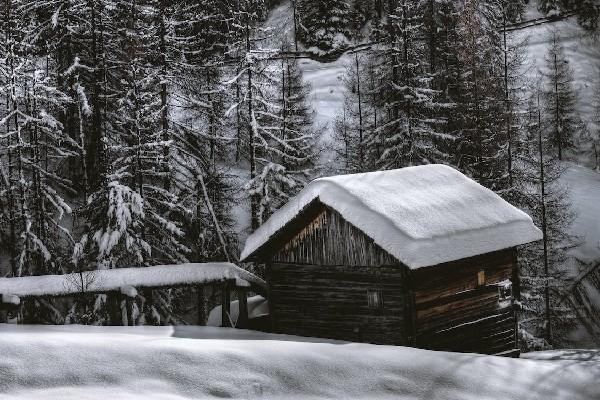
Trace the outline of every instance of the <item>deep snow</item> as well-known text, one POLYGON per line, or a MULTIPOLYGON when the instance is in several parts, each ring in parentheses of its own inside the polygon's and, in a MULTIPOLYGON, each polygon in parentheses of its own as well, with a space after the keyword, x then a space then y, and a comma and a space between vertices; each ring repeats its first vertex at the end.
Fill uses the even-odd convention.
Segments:
POLYGON ((456 400, 557 399, 579 400, 600 398, 600 367, 598 351, 591 351, 532 355, 530 359, 513 359, 481 355, 434 352, 410 348, 339 342, 222 328, 190 327, 85 327, 79 326, 33 327, 0 325, 0 400, 34 400, 38 399, 87 400, 113 399, 176 400, 206 398, 265 399, 291 399, 339 398, 456 400))
POLYGON ((573 255, 584 262, 589 263, 596 261, 600 261, 600 173, 585 167, 572 164, 570 164, 561 179, 564 184, 568 186, 571 205, 576 215, 571 229, 573 234, 577 235, 583 243, 572 251, 573 255))

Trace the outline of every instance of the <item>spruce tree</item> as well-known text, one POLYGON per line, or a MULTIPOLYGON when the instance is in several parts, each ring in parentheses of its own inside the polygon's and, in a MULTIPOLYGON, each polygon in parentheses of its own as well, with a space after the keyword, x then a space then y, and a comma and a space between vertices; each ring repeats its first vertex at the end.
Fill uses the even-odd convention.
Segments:
POLYGON ((380 71, 376 79, 379 83, 384 117, 377 130, 377 135, 384 135, 375 141, 382 144, 384 150, 377 162, 378 168, 386 169, 432 162, 440 162, 447 157, 437 142, 446 136, 441 130, 446 120, 437 117, 440 106, 436 99, 440 93, 433 88, 433 75, 428 64, 426 47, 421 39, 424 31, 420 3, 416 6, 407 1, 402 0, 389 12, 387 24, 382 33, 383 46, 375 55, 380 71))
POLYGON ((528 103, 528 120, 526 125, 530 139, 526 144, 528 152, 523 152, 520 160, 528 174, 523 176, 522 183, 526 196, 523 197, 522 207, 532 216, 535 224, 542 228, 543 240, 525 246, 520 251, 520 285, 522 312, 520 327, 523 340, 522 347, 528 350, 548 347, 565 346, 568 342, 567 335, 573 327, 576 317, 576 311, 562 300, 570 285, 568 250, 577 244, 575 239, 568 231, 574 217, 569 204, 568 194, 560 181, 563 169, 552 147, 551 137, 542 117, 543 113, 539 90, 533 93, 528 103))
POLYGON ((456 109, 449 121, 449 126, 456 138, 455 162, 459 169, 472 177, 484 186, 501 193, 509 187, 507 169, 508 161, 506 129, 502 129, 503 124, 505 95, 503 85, 503 57, 501 40, 497 30, 501 16, 501 10, 497 1, 467 0, 458 20, 458 31, 459 41, 453 49, 459 56, 459 72, 455 100, 457 104, 456 109))
POLYGON ((355 52, 347 66, 344 80, 345 92, 342 112, 336 116, 334 127, 335 141, 336 145, 335 149, 340 169, 345 173, 365 172, 369 170, 367 143, 368 121, 367 102, 367 57, 355 52))
MULTIPOLYGON (((248 183, 247 187, 252 195, 257 196, 259 203, 258 218, 262 223, 275 211, 283 205, 307 184, 313 176, 316 161, 318 134, 314 127, 309 103, 307 97, 310 89, 303 81, 301 72, 295 59, 284 57, 280 63, 272 63, 273 83, 278 86, 272 95, 273 108, 256 112, 256 124, 262 128, 257 129, 256 159, 258 171, 256 177, 248 183)), ((265 94, 269 89, 260 91, 265 94)))
POLYGON ((298 22, 298 37, 303 44, 308 48, 315 47, 318 52, 335 52, 346 47, 348 42, 352 35, 350 31, 351 21, 350 3, 346 0, 327 0, 316 2, 308 0, 297 0, 298 22))
POLYGON ((588 134, 587 138, 590 143, 594 165, 594 168, 598 171, 600 171, 600 67, 598 70, 598 78, 595 84, 595 88, 592 102, 593 108, 593 122, 592 126, 588 130, 588 134))
POLYGON ((551 143, 555 146, 559 160, 563 159, 565 150, 573 147, 575 137, 578 127, 578 119, 575 109, 575 95, 572 87, 573 81, 573 74, 563 50, 558 33, 554 30, 551 37, 552 42, 545 57, 545 64, 542 74, 545 79, 544 95, 545 109, 545 120, 551 130, 551 143))

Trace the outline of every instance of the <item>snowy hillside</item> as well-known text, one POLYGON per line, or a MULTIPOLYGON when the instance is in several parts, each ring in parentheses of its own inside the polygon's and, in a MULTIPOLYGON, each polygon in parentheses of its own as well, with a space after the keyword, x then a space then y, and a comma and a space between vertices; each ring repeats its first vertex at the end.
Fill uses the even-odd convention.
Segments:
POLYGON ((108 399, 180 400, 204 398, 275 399, 358 398, 381 399, 459 399, 464 400, 549 399, 590 400, 600 398, 600 386, 595 384, 600 377, 600 354, 596 351, 571 351, 528 354, 528 359, 514 359, 480 355, 433 352, 408 348, 338 342, 221 328, 173 327, 45 327, 19 327, 0 325, 0 372, 0 399, 23 400, 59 398, 64 400, 79 399, 93 400, 108 399))
POLYGON ((570 190, 570 196, 573 208, 576 213, 575 221, 572 227, 574 234, 578 235, 583 242, 582 245, 575 249, 573 253, 578 258, 586 262, 592 262, 596 260, 600 260, 600 173, 593 171, 588 168, 576 165, 571 165, 567 170, 563 178, 563 180, 570 190))
POLYGON ((514 43, 525 42, 526 59, 523 68, 524 84, 531 84, 540 78, 540 71, 544 66, 544 58, 547 53, 554 31, 558 36, 559 42, 563 47, 574 77, 573 88, 577 94, 577 110, 583 122, 589 126, 593 124, 593 113, 592 106, 593 92, 600 79, 600 48, 596 38, 586 34, 578 24, 574 16, 565 20, 531 27, 509 33, 509 39, 514 43))

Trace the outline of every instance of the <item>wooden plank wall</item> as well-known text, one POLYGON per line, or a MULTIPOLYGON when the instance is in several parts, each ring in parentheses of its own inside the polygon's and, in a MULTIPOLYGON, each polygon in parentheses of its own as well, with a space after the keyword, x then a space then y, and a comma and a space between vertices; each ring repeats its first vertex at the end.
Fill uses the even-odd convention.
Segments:
POLYGON ((406 299, 405 280, 398 267, 370 267, 320 266, 304 264, 273 263, 269 268, 270 302, 273 331, 278 333, 385 344, 406 344, 405 315, 406 299), (368 308, 367 290, 380 290, 383 296, 383 309, 368 308))
POLYGON ((513 248, 436 266, 414 270, 413 275, 416 316, 416 343, 418 347, 440 350, 473 352, 495 354, 516 348, 516 316, 512 304, 500 304, 499 299, 498 283, 511 278, 516 265, 516 255, 513 248), (477 273, 481 270, 485 271, 485 285, 477 286, 477 273))
POLYGON ((344 220, 340 214, 329 208, 323 206, 309 222, 284 243, 273 254, 272 261, 277 262, 300 263, 318 265, 373 266, 399 264, 396 259, 383 250, 361 231, 344 220))
POLYGON ((317 212, 313 212, 309 223, 292 234, 273 255, 268 268, 269 298, 273 328, 274 332, 385 344, 407 344, 407 309, 410 297, 406 286, 408 269, 383 250, 359 230, 345 221, 337 212, 322 206, 317 212), (383 296, 383 309, 368 308, 367 290, 380 290, 383 296))

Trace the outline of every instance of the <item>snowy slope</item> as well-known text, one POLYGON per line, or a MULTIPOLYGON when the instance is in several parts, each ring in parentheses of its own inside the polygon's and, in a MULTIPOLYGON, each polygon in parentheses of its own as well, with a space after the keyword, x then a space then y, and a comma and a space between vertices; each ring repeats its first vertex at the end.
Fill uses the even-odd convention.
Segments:
MULTIPOLYGON (((510 33, 508 38, 514 43, 520 43, 526 40, 525 52, 527 56, 525 65, 523 66, 524 84, 534 84, 540 77, 539 71, 545 67, 544 58, 550 46, 553 32, 556 31, 572 70, 574 79, 573 88, 577 96, 577 111, 583 122, 592 128, 594 115, 592 107, 593 92, 600 81, 600 47, 598 43, 598 38, 591 37, 579 26, 575 16, 565 20, 531 27, 510 33)), ((589 163, 589 160, 580 160, 585 163, 589 163)), ((536 17, 532 10, 531 16, 536 17)))
POLYGON ((0 400, 73 399, 99 400, 113 399, 175 400, 209 398, 262 399, 314 399, 318 398, 463 400, 550 399, 589 400, 600 398, 600 354, 596 351, 541 354, 533 354, 531 359, 514 359, 468 354, 433 352, 409 348, 347 343, 220 328, 179 327, 29 327, 0 325, 0 400))
MULTIPOLYGON (((343 108, 344 96, 344 88, 342 80, 346 72, 346 66, 349 62, 349 56, 345 54, 335 61, 329 62, 321 62, 305 57, 299 58, 298 63, 303 75, 304 81, 312 85, 309 98, 313 109, 315 126, 324 129, 323 141, 327 144, 331 137, 334 119, 343 108)), ((284 37, 289 43, 293 43, 293 22, 291 1, 285 0, 273 8, 263 26, 272 32, 274 38, 263 44, 264 47, 279 47, 284 37)), ((330 156, 327 152, 323 161, 327 162, 330 156)), ((305 50, 299 43, 299 51, 305 50)))
POLYGON ((572 252, 576 257, 585 262, 592 262, 600 259, 600 173, 594 171, 588 168, 571 164, 562 178, 563 182, 568 186, 573 210, 576 214, 575 220, 572 226, 572 233, 579 236, 583 244, 572 252))

